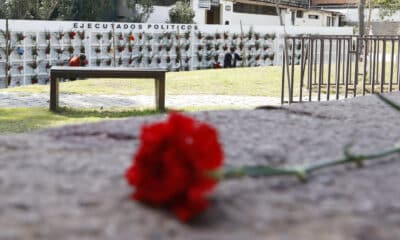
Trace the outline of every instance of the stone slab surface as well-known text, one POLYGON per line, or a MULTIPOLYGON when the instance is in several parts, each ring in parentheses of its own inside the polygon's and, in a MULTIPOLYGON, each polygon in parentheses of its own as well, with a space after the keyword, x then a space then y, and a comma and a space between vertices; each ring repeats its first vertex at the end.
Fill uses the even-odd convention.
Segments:
MULTIPOLYGON (((124 181, 123 175, 138 144, 140 125, 165 118, 165 115, 154 116, 45 130, 27 135, 0 136, 0 240, 39 239, 59 240, 76 239, 94 240, 111 239, 127 240, 136 239, 162 240, 179 239, 210 240, 214 239, 323 240, 400 240, 400 161, 396 161, 400 156, 395 155, 378 162, 368 163, 364 169, 358 169, 353 166, 340 167, 315 174, 306 185, 290 177, 250 179, 237 180, 221 183, 212 196, 212 207, 204 214, 189 225, 182 225, 167 212, 155 210, 129 200, 131 190, 124 181)), ((344 101, 293 105, 283 109, 273 109, 204 112, 192 114, 198 118, 212 123, 219 129, 226 156, 226 164, 233 166, 248 164, 269 164, 277 166, 294 166, 326 159, 335 159, 342 156, 344 146, 350 143, 354 144, 353 152, 368 153, 391 147, 400 141, 400 115, 373 96, 369 96, 344 101)), ((390 95, 393 100, 400 102, 400 94, 390 95)))

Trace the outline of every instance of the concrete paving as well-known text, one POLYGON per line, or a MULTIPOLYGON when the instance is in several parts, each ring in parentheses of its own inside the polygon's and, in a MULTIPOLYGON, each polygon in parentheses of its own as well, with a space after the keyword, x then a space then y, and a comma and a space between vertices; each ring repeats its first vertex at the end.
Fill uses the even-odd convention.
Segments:
MULTIPOLYGON (((158 115, 51 129, 29 134, 0 136, 0 240, 54 240, 104 240, 108 239, 129 240, 206 240, 210 239, 237 240, 249 239, 262 240, 398 240, 400 235, 400 163, 398 154, 368 163, 361 169, 351 166, 334 168, 314 174, 305 185, 293 177, 232 180, 222 182, 211 196, 212 204, 208 211, 188 225, 181 224, 168 212, 157 210, 130 200, 132 190, 124 179, 124 173, 140 143, 139 139, 141 127, 145 124, 164 119, 165 114, 158 115)), ((257 165, 288 166, 293 167, 342 157, 345 146, 352 142, 354 153, 364 154, 378 152, 398 144, 400 137, 400 114, 373 96, 367 96, 349 100, 319 103, 298 104, 283 108, 268 108, 257 110, 236 110, 192 113, 197 119, 211 123, 218 129, 225 154, 225 166, 257 165)), ((390 98, 400 103, 400 94, 392 94, 390 98)))
MULTIPOLYGON (((205 106, 216 107, 220 106, 225 107, 238 107, 249 108, 264 105, 280 105, 280 99, 275 97, 263 97, 241 96, 211 95, 166 95, 166 106, 170 108, 189 107, 196 107, 205 106)), ((153 107, 155 104, 154 96, 130 96, 108 95, 89 95, 67 94, 60 94, 60 106, 65 106, 77 108, 93 108, 134 107, 153 107)), ((0 107, 48 107, 49 103, 49 95, 47 94, 10 93, 0 93, 0 107)))

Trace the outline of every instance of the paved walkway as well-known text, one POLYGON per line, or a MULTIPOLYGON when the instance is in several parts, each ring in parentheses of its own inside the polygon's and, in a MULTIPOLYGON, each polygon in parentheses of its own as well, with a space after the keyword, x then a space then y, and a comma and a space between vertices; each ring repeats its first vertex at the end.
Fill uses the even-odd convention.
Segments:
MULTIPOLYGON (((211 95, 167 95, 166 100, 166 107, 196 107, 205 106, 209 107, 220 106, 238 107, 249 108, 264 105, 280 105, 280 99, 275 97, 263 97, 241 96, 211 95)), ((108 95, 89 95, 67 94, 60 94, 60 105, 65 106, 79 108, 94 108, 101 107, 105 108, 120 107, 153 107, 155 103, 154 96, 130 96, 108 95)), ((0 107, 47 107, 49 104, 49 94, 10 93, 0 93, 0 107)))

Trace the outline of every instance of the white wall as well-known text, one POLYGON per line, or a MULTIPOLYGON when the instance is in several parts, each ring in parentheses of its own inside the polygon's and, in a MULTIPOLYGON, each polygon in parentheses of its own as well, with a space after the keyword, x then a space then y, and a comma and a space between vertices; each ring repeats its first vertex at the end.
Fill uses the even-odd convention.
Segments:
POLYGON ((152 23, 165 23, 169 21, 169 11, 172 7, 159 6, 155 6, 154 8, 154 12, 152 13, 147 21, 147 22, 152 23))
MULTIPOLYGON (((174 70, 177 66, 166 62, 166 58, 177 59, 176 46, 184 50, 181 57, 189 57, 190 61, 186 66, 190 69, 203 68, 209 68, 213 60, 196 60, 199 55, 205 56, 212 54, 218 57, 221 62, 225 53, 223 49, 198 49, 200 45, 205 46, 211 42, 228 46, 236 46, 241 42, 240 38, 233 38, 233 36, 248 33, 251 29, 262 36, 270 36, 256 40, 271 47, 266 50, 252 48, 247 51, 247 56, 251 58, 251 66, 281 64, 284 34, 324 34, 347 35, 352 33, 352 28, 346 27, 337 28, 319 27, 307 27, 291 26, 283 27, 275 25, 268 26, 264 25, 231 25, 227 26, 215 25, 203 25, 142 23, 83 22, 58 21, 9 20, 12 46, 23 50, 22 55, 17 51, 13 51, 10 57, 11 63, 10 73, 12 77, 12 86, 30 84, 33 77, 38 77, 41 83, 48 79, 48 68, 45 68, 47 63, 55 66, 67 64, 71 56, 79 54, 83 46, 90 66, 110 66, 112 61, 116 66, 150 68, 158 68, 163 67, 174 70), (149 63, 145 61, 133 65, 129 60, 140 57, 147 59, 163 58, 162 62, 156 65, 154 61, 149 63), (166 33, 176 33, 179 28, 179 35, 191 31, 189 37, 166 39, 166 33), (209 40, 204 36, 214 36, 225 32, 229 35, 228 39, 217 39, 209 40), (85 38, 81 39, 76 36, 74 40, 68 37, 69 31, 77 33, 85 31, 85 38), (256 56, 266 55, 273 54, 272 60, 254 60, 256 56), (22 33, 26 38, 21 41, 17 40, 16 33, 22 33), (132 34, 136 37, 133 42, 127 40, 127 35, 132 34), (35 58, 32 54, 33 47, 37 48, 39 53, 35 58), (51 33, 51 40, 45 39, 45 32, 51 33), (166 51, 165 46, 173 44, 172 51, 166 51), (36 68, 31 67, 32 62, 37 62, 40 66, 36 68), (154 36, 150 39, 143 37, 143 33, 154 36), (119 37, 110 38, 108 34, 114 34, 119 37), (48 46, 52 49, 47 54, 45 50, 48 46), (203 37, 199 38, 197 35, 200 31, 203 37), (128 50, 129 46, 133 47, 134 51, 128 50), (23 70, 18 70, 18 66, 23 66, 23 70), (163 46, 164 50, 159 50, 159 46, 163 46), (150 46, 152 50, 142 47, 150 46), (116 59, 113 59, 113 50, 115 54, 116 59), (64 37, 58 37, 61 32, 64 37), (124 50, 119 50, 122 45, 124 50), (184 46, 190 46, 186 50, 184 46), (99 34, 102 38, 97 38, 99 34), (59 54, 57 50, 62 50, 59 54), (105 62, 109 60, 109 65, 105 62), (107 50, 109 46, 111 51, 107 50), (72 48, 72 52, 68 51, 72 48)), ((5 59, 0 58, 0 84, 5 78, 5 59)), ((255 45, 255 40, 253 38, 244 42, 247 47, 255 45)), ((5 30, 5 20, 0 20, 0 29, 5 30)), ((5 40, 0 37, 0 47, 5 48, 5 40)), ((0 51, 0 56, 5 55, 0 51)))

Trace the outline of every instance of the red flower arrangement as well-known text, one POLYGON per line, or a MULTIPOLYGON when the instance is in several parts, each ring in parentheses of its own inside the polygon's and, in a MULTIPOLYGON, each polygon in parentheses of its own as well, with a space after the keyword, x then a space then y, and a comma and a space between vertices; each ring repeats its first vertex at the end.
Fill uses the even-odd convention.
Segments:
POLYGON ((125 46, 121 45, 119 47, 118 45, 118 50, 119 52, 123 52, 125 50, 125 46))
POLYGON ((48 44, 45 49, 45 54, 50 54, 51 49, 50 44, 48 44))
POLYGON ((135 38, 133 34, 130 34, 129 37, 129 41, 135 41, 135 38))
POLYGON ((200 123, 189 117, 176 113, 172 113, 166 122, 160 122, 149 125, 143 127, 141 134, 141 144, 138 151, 134 156, 132 166, 127 170, 125 175, 127 180, 130 185, 134 186, 136 191, 133 195, 133 199, 155 206, 171 209, 180 220, 187 221, 207 209, 209 204, 205 196, 215 187, 217 180, 208 174, 216 171, 221 168, 223 161, 223 151, 218 139, 218 133, 213 127, 205 123, 200 123))
POLYGON ((73 31, 69 31, 71 32, 68 32, 68 35, 71 40, 75 38, 76 34, 77 33, 73 31))
POLYGON ((79 38, 82 40, 86 39, 85 38, 85 31, 80 31, 79 33, 78 31, 79 38))
POLYGON ((51 38, 51 34, 49 32, 45 32, 45 40, 50 40, 51 38))

